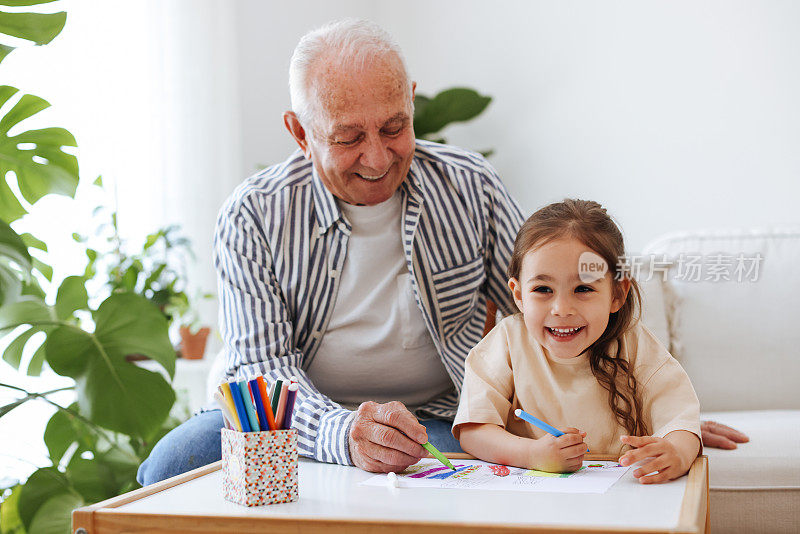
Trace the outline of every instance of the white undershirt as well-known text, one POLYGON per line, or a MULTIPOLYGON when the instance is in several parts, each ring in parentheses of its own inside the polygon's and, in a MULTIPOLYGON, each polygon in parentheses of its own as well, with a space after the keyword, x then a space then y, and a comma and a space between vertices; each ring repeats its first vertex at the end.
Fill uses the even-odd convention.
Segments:
POLYGON ((414 298, 401 240, 401 198, 398 192, 388 200, 375 206, 355 206, 339 201, 339 206, 352 228, 348 243, 347 255, 341 272, 334 310, 317 352, 307 372, 315 386, 324 394, 349 409, 355 409, 361 402, 372 400, 377 402, 400 401, 412 410, 440 396, 453 386, 428 332, 414 298))

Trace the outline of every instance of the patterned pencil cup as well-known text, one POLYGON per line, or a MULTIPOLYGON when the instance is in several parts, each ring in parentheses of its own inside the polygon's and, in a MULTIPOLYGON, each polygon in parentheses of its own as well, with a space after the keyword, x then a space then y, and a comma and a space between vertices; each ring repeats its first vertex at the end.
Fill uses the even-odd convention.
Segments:
POLYGON ((292 502, 298 499, 298 467, 297 432, 293 429, 287 430, 252 432, 244 433, 223 428, 221 432, 223 479, 223 493, 226 500, 247 506, 292 502))

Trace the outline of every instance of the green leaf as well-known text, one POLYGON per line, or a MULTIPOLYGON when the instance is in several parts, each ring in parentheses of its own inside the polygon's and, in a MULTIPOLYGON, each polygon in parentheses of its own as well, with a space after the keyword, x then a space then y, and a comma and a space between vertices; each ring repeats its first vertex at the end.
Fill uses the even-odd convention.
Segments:
POLYGON ((161 364, 173 377, 175 362, 175 353, 169 340, 167 323, 162 314, 140 295, 122 293, 113 295, 104 301, 95 314, 96 329, 94 335, 73 327, 60 327, 51 332, 45 344, 48 363, 59 374, 76 379, 80 412, 93 422, 111 430, 148 439, 160 427, 175 400, 175 394, 168 382, 158 373, 146 370, 126 361, 125 356, 132 354, 144 354, 161 364))
MULTIPOLYGON (((49 128, 25 131, 9 138, 8 132, 11 128, 49 106, 47 102, 38 97, 25 94, 0 121, 0 176, 5 176, 10 170, 15 173, 20 192, 28 203, 33 204, 46 194, 58 194, 74 197, 78 182, 79 172, 77 158, 63 151, 63 146, 77 146, 74 137, 66 130, 59 128, 49 128), (21 144, 34 147, 19 148, 21 144)), ((4 180, 0 180, 0 218, 9 223, 17 219, 27 212, 4 180)), ((16 93, 18 89, 8 86, 0 86, 0 106, 16 93)))
MULTIPOLYGON (((50 13, 18 13, 0 12, 0 33, 34 42, 38 45, 46 44, 53 40, 62 30, 66 21, 66 12, 50 13)), ((21 3, 20 5, 33 5, 29 3, 21 3)), ((3 4, 8 5, 6 0, 3 4)))
POLYGON ((4 221, 0 219, 0 256, 11 260, 24 269, 30 270, 31 266, 31 257, 27 249, 24 239, 20 236, 4 221))
POLYGON ((431 99, 418 94, 415 99, 414 127, 416 136, 422 138, 438 132, 451 122, 467 121, 482 113, 491 101, 491 97, 483 96, 471 89, 465 88, 453 88, 441 92, 431 99))
POLYGON ((40 376, 46 356, 44 342, 34 353, 30 360, 30 361, 26 370, 26 374, 29 376, 40 376))
POLYGON ((25 528, 30 532, 32 520, 44 503, 50 498, 70 491, 69 484, 65 476, 54 467, 47 467, 36 470, 28 479, 22 489, 18 505, 19 516, 25 528))
POLYGON ((103 462, 99 461, 84 459, 77 455, 72 458, 67 467, 66 474, 76 492, 80 494, 86 502, 98 502, 106 499, 112 496, 111 489, 105 485, 113 481, 110 470, 103 462))
POLYGON ((0 261, 0 307, 14 301, 18 300, 22 293, 23 285, 19 278, 19 272, 4 265, 0 261))
MULTIPOLYGON (((54 329, 49 335, 44 344, 47 360, 51 368, 58 374, 76 379, 79 393, 79 399, 86 385, 81 383, 78 379, 92 379, 84 376, 90 372, 94 359, 108 359, 106 354, 97 347, 93 335, 76 327, 68 326, 61 326, 54 329)), ((112 375, 115 380, 105 383, 105 387, 116 388, 122 385, 117 375, 112 375)), ((106 365, 111 366, 110 361, 106 365)))
POLYGON ((47 499, 34 516, 28 529, 28 534, 63 534, 71 531, 71 520, 72 510, 84 505, 85 501, 77 494, 70 492, 66 492, 51 497, 47 499))
POLYGON ((31 277, 23 282, 22 291, 22 296, 27 296, 36 298, 37 300, 44 301, 46 297, 44 292, 38 282, 35 278, 31 277))
MULTIPOLYGON (((0 219, 0 306, 19 299, 22 289, 22 281, 30 279, 30 271, 32 267, 32 259, 22 238, 5 222, 0 219)), ((0 182, 5 183, 1 178, 0 182)))
POLYGON ((168 373, 170 377, 174 377, 175 365, 175 351, 169 339, 168 325, 162 313, 143 297, 132 293, 111 296, 103 302, 95 314, 96 329, 95 334, 100 342, 123 355, 136 354, 143 354, 160 363, 168 373))
POLYGON ((17 485, 12 488, 11 494, 5 498, 0 506, 0 531, 4 534, 24 534, 24 529, 19 515, 18 508, 19 498, 22 489, 22 485, 17 485))
POLYGON ((15 47, 11 47, 11 46, 0 44, 0 63, 9 54, 14 50, 15 50, 15 47))
POLYGON ((3 359, 16 369, 19 369, 25 345, 33 334, 39 331, 35 328, 29 328, 21 334, 9 344, 3 354, 3 359))
POLYGON ((52 281, 53 272, 53 268, 49 265, 36 258, 32 258, 32 264, 35 269, 45 277, 48 281, 52 281))
POLYGON ((19 7, 36 5, 45 4, 53 2, 58 0, 0 0, 0 5, 9 6, 19 7))
POLYGON ((73 417, 64 410, 57 410, 47 423, 44 433, 44 441, 50 454, 50 458, 54 465, 58 465, 64 454, 71 444, 75 442, 75 434, 71 419, 73 417))
POLYGON ((23 242, 28 248, 35 248, 42 251, 47 252, 48 249, 46 243, 29 233, 25 233, 20 235, 23 242))
POLYGON ((88 295, 85 286, 85 278, 77 276, 71 276, 64 279, 59 288, 57 294, 55 306, 56 317, 60 320, 66 320, 71 317, 76 310, 84 310, 88 309, 88 295))
POLYGON ((55 465, 62 460, 65 452, 75 441, 79 444, 75 454, 88 450, 93 450, 97 444, 97 430, 92 428, 85 421, 73 414, 78 412, 78 403, 73 403, 68 408, 58 410, 50 419, 44 432, 44 441, 50 453, 51 459, 55 465))
POLYGON ((102 177, 100 174, 95 180, 93 183, 93 185, 102 187, 103 185, 102 177))
POLYGON ((147 250, 153 246, 163 234, 160 231, 156 233, 150 234, 146 238, 146 240, 143 246, 143 250, 147 250))
POLYGON ((23 297, 19 300, 0 307, 0 334, 4 330, 9 330, 25 324, 36 325, 51 324, 54 320, 50 307, 40 300, 32 297, 23 297))

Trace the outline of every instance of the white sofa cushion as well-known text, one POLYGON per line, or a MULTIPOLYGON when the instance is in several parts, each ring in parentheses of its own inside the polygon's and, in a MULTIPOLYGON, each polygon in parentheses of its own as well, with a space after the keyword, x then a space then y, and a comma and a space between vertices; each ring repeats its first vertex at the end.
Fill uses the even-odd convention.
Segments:
POLYGON ((668 347, 690 376, 704 410, 800 409, 800 323, 800 228, 779 230, 678 233, 666 236, 648 245, 643 253, 653 255, 656 261, 666 260, 665 276, 654 273, 662 291, 668 334, 668 347), (685 261, 700 256, 705 263, 698 282, 687 278, 685 261), (741 254, 746 269, 754 263, 751 259, 760 255, 757 277, 734 271, 741 254), (714 281, 713 263, 724 264, 732 280, 714 281), (742 281, 735 280, 741 274, 742 281))
POLYGON ((713 420, 741 430, 750 437, 750 441, 733 450, 705 448, 704 453, 709 457, 711 532, 738 533, 768 532, 773 533, 795 533, 800 531, 800 410, 769 410, 765 411, 720 412, 705 412, 700 415, 703 420, 713 420))

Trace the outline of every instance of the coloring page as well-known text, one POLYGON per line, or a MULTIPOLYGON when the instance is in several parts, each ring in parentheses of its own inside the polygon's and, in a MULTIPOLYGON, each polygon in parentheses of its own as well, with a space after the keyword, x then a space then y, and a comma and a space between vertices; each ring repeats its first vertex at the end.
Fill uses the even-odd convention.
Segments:
MULTIPOLYGON (((615 462, 603 461, 584 461, 581 469, 573 473, 552 473, 493 464, 477 460, 452 460, 456 470, 451 470, 435 460, 426 458, 397 474, 398 488, 415 488, 419 487, 496 490, 538 492, 585 493, 604 493, 629 469, 615 462)), ((387 486, 387 475, 380 474, 372 477, 361 483, 365 485, 380 486, 387 486)))

